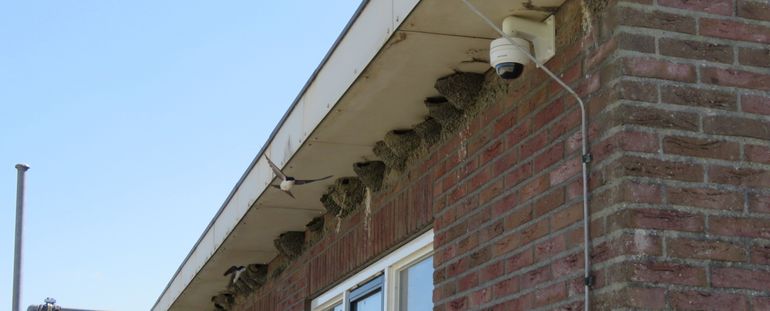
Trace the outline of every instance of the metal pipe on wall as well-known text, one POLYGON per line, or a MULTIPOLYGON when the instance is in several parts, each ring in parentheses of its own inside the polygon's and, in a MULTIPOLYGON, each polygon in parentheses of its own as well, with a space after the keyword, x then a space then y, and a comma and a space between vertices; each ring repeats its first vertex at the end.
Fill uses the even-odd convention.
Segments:
POLYGON ((511 37, 495 25, 493 21, 467 0, 460 0, 473 12, 485 21, 488 25, 505 38, 516 48, 518 49, 534 63, 539 68, 545 72, 549 77, 555 81, 570 94, 575 98, 581 111, 581 135, 582 141, 581 149, 582 153, 581 155, 583 208, 584 258, 584 311, 590 311, 590 291, 593 284, 593 277, 591 273, 590 250, 591 245, 590 232, 590 212, 588 203, 589 195, 588 182, 589 178, 588 165, 591 161, 592 157, 588 149, 587 118, 585 104, 576 92, 546 67, 542 64, 528 51, 523 49, 515 43, 511 37))
POLYGON ((25 164, 16 164, 15 168, 17 169, 17 186, 16 209, 15 237, 14 258, 13 287, 12 310, 15 311, 19 311, 21 288, 20 289, 21 281, 22 255, 22 243, 24 203, 24 196, 25 176, 26 172, 29 168, 29 166, 25 164))

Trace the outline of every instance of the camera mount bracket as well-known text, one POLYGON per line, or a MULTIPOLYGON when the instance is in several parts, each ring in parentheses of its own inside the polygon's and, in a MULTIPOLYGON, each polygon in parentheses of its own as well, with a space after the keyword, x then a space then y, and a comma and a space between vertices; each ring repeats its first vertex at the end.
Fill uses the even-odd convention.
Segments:
POLYGON ((541 64, 545 63, 555 55, 555 17, 552 15, 541 22, 514 16, 509 16, 504 19, 502 25, 503 32, 513 37, 520 37, 532 42, 534 49, 534 56, 541 64))

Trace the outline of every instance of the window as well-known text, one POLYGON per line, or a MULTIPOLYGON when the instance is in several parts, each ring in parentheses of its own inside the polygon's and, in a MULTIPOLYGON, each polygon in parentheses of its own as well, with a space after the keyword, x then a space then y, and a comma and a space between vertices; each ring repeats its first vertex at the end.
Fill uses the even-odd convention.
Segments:
POLYGON ((433 310, 432 300, 433 280, 433 257, 429 256, 414 264, 399 271, 399 310, 403 311, 420 310, 433 310))
POLYGON ((425 233, 376 262, 313 300, 311 304, 313 311, 401 311, 432 310, 433 274, 433 230, 425 233))

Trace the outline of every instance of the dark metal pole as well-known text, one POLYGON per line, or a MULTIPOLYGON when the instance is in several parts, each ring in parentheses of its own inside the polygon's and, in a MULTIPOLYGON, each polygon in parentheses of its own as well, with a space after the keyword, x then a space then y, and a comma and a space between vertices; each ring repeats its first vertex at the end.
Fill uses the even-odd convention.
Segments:
POLYGON ((17 174, 17 190, 15 236, 14 262, 13 283, 13 288, 12 311, 22 311, 19 309, 20 303, 20 296, 21 290, 20 286, 21 282, 22 254, 23 213, 24 211, 24 196, 25 174, 29 167, 27 164, 16 164, 17 174))

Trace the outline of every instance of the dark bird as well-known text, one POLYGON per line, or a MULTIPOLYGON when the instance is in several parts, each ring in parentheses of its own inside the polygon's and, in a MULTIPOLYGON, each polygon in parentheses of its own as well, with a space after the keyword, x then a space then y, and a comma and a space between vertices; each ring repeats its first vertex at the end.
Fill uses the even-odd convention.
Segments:
POLYGON ((224 277, 230 275, 230 281, 228 286, 231 287, 237 282, 241 274, 245 269, 245 267, 243 266, 232 266, 224 273, 224 277))
POLYGON ((265 156, 268 162, 276 176, 281 178, 281 181, 279 185, 271 184, 272 187, 279 189, 286 193, 293 198, 295 198, 291 192, 291 188, 295 185, 301 185, 323 180, 327 179, 332 177, 332 175, 317 179, 305 180, 301 180, 284 174, 267 156, 265 156))

